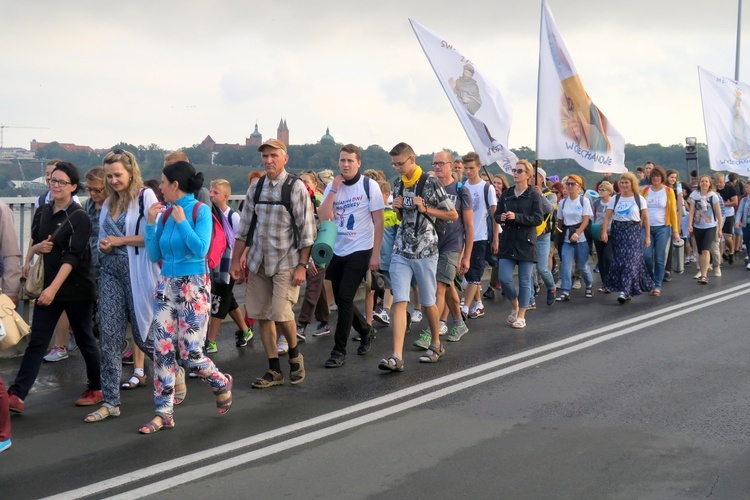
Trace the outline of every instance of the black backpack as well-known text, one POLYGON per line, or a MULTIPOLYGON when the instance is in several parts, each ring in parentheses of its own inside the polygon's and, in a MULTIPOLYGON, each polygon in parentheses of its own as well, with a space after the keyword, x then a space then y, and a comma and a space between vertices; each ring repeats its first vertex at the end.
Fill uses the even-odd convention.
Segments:
MULTIPOLYGON (((286 209, 290 216, 293 235, 294 248, 299 248, 299 231, 293 211, 291 199, 292 189, 296 181, 301 181, 299 177, 293 174, 289 173, 281 188, 281 201, 261 201, 260 197, 265 180, 267 176, 263 175, 257 182, 253 198, 254 205, 264 204, 271 205, 283 205, 286 209)), ((253 211, 247 236, 245 240, 246 247, 251 245, 257 222, 257 218, 254 211, 253 211)))

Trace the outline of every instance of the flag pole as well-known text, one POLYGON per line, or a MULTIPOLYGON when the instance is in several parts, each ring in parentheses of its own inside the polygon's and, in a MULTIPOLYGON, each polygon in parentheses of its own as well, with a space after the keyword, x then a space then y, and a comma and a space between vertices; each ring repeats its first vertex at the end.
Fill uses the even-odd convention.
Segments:
POLYGON ((542 28, 544 20, 544 14, 545 0, 541 0, 540 22, 539 39, 539 45, 540 49, 538 57, 537 93, 537 105, 536 128, 536 145, 535 150, 534 173, 534 184, 536 185, 539 163, 538 153, 539 149, 539 124, 540 120, 539 113, 540 91, 541 61, 542 28))

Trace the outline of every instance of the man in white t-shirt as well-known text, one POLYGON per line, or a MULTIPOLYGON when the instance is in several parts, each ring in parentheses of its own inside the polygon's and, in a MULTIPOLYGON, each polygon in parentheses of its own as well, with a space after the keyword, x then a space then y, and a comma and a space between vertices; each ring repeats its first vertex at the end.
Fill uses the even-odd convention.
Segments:
POLYGON ((483 180, 480 176, 481 163, 477 154, 469 151, 463 158, 465 172, 467 180, 463 187, 471 194, 474 223, 474 242, 472 247, 470 268, 466 274, 467 286, 464 292, 465 303, 470 306, 468 310, 468 318, 476 318, 484 315, 484 309, 479 292, 481 292, 481 280, 486 264, 487 249, 490 248, 493 255, 498 252, 499 238, 499 226, 494 220, 494 215, 497 204, 497 199, 493 185, 483 180))
MULTIPOLYGON (((318 210, 320 221, 333 220, 338 228, 333 257, 326 270, 326 278, 331 281, 335 300, 338 307, 338 317, 334 337, 334 347, 329 358, 325 363, 326 368, 336 368, 345 364, 347 340, 352 326, 360 335, 360 344, 356 354, 365 355, 370 349, 371 325, 367 324, 354 302, 356 291, 369 270, 377 270, 380 266, 380 247, 383 239, 384 223, 384 200, 377 182, 360 174, 361 161, 360 148, 349 143, 341 148, 339 158, 340 174, 326 187, 323 200, 318 210)), ((312 259, 309 264, 312 273, 317 270, 312 259)))

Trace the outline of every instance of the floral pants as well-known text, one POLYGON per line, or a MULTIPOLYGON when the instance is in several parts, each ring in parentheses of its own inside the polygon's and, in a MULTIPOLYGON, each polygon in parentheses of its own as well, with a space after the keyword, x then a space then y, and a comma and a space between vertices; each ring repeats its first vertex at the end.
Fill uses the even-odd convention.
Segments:
POLYGON ((157 413, 173 414, 175 380, 179 369, 177 360, 179 355, 180 364, 196 374, 210 385, 211 389, 215 392, 226 386, 227 379, 203 352, 203 348, 210 311, 210 282, 205 275, 193 275, 171 278, 161 276, 155 295, 155 314, 151 330, 154 336, 154 394, 157 413))

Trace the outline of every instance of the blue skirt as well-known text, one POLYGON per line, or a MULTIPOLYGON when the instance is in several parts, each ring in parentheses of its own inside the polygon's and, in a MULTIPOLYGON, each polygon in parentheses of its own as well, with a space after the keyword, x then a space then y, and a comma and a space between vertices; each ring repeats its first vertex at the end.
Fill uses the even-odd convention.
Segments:
POLYGON ((624 293, 635 296, 654 289, 654 283, 646 268, 643 253, 643 244, 641 238, 641 226, 636 224, 619 224, 615 223, 612 227, 613 261, 603 286, 611 291, 624 293))

